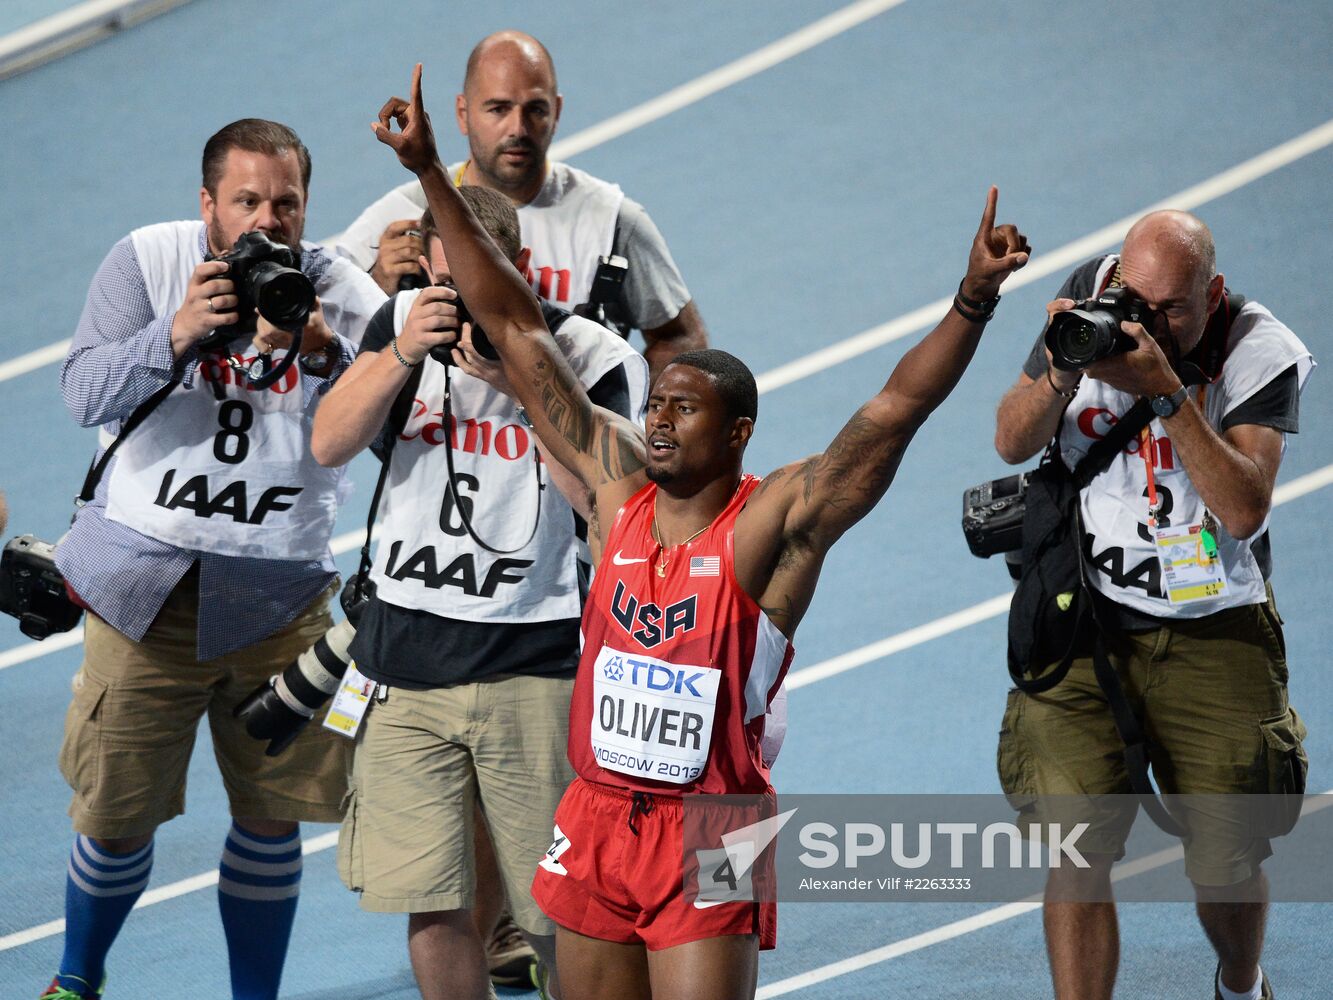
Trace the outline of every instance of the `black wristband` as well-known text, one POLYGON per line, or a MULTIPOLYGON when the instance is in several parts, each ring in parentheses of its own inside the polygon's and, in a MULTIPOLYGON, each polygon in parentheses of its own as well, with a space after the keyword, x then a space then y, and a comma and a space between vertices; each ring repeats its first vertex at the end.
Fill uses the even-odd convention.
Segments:
POLYGON ((967 308, 960 295, 956 295, 953 300, 952 305, 953 310, 969 322, 985 325, 993 317, 993 310, 990 312, 979 313, 967 308))
POLYGON ((967 309, 990 316, 994 312, 1002 296, 997 295, 987 300, 974 300, 965 295, 963 290, 964 279, 960 281, 956 299, 967 309))

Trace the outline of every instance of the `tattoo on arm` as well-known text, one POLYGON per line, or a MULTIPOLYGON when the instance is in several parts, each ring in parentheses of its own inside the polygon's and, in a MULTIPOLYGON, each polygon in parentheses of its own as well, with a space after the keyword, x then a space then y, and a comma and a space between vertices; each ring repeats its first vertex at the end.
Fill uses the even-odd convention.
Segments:
POLYGON ((891 433, 868 416, 864 405, 848 422, 823 454, 807 462, 804 468, 806 502, 811 502, 817 487, 823 487, 823 495, 818 499, 826 506, 859 517, 876 504, 892 479, 901 460, 906 442, 900 434, 891 433))
POLYGON ((544 361, 537 366, 543 407, 550 421, 566 441, 581 452, 587 452, 591 443, 592 417, 591 403, 579 399, 570 382, 573 377, 572 372, 558 367, 551 371, 544 361))

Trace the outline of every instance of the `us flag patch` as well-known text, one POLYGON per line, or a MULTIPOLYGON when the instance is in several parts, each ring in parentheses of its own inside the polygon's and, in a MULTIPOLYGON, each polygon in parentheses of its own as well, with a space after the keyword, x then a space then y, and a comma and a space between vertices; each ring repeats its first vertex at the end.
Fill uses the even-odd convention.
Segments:
POLYGON ((690 559, 689 572, 689 577, 716 577, 720 575, 720 556, 697 556, 690 559))

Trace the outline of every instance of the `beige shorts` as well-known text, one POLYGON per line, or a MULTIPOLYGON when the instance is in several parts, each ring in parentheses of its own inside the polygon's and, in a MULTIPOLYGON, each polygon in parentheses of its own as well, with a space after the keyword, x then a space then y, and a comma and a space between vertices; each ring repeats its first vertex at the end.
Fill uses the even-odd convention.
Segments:
MULTIPOLYGON (((1187 876, 1197 885, 1228 886, 1247 880, 1272 852, 1268 838, 1283 834, 1299 809, 1308 759, 1302 746, 1306 728, 1288 701, 1288 676, 1281 620, 1271 602, 1236 608, 1142 632, 1107 636, 1108 656, 1155 749, 1151 768, 1162 792, 1182 796, 1170 806, 1189 831, 1184 843, 1187 876), (1231 793, 1265 796, 1263 810, 1281 802, 1269 830, 1256 825, 1256 808, 1231 793)), ((1075 659, 1067 676, 1050 691, 1032 696, 1011 690, 998 743, 998 769, 1003 789, 1022 814, 1043 823, 1061 820, 1061 810, 1091 810, 1092 829, 1078 841, 1081 850, 1120 856, 1136 815, 1120 737, 1088 656, 1075 659)))
POLYGON ((432 912, 472 907, 474 899, 474 807, 479 804, 487 822, 513 916, 520 927, 532 934, 551 935, 555 928, 532 901, 530 887, 535 867, 550 843, 556 805, 574 775, 566 757, 572 679, 517 675, 503 675, 472 683, 422 691, 390 687, 384 701, 372 701, 358 738, 347 812, 339 839, 338 866, 343 883, 361 894, 361 907, 374 912, 432 912))
POLYGON ((210 661, 196 660, 197 576, 190 573, 172 593, 142 642, 134 642, 91 613, 86 616, 83 666, 73 679, 74 697, 67 714, 59 767, 74 792, 69 812, 76 832, 103 839, 144 835, 184 811, 187 772, 199 719, 207 714, 216 757, 233 816, 278 820, 338 822, 350 759, 350 741, 318 726, 318 716, 283 754, 275 758, 265 756, 266 743, 249 737, 231 711, 256 687, 287 666, 329 628, 328 599, 337 586, 328 589, 286 627, 265 640, 210 661))

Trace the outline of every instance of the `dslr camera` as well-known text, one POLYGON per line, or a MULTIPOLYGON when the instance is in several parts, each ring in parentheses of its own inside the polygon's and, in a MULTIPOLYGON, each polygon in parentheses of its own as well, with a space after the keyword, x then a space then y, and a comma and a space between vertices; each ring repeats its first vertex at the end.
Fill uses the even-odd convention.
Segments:
POLYGON ((219 327, 198 342, 200 350, 214 350, 222 348, 237 337, 256 332, 256 312, 275 327, 289 331, 303 330, 316 298, 313 282, 299 269, 299 254, 287 246, 273 242, 259 230, 241 234, 231 250, 221 255, 208 254, 204 259, 225 261, 230 265, 226 275, 234 284, 239 319, 236 323, 219 327))
MULTIPOLYGON (((483 357, 493 361, 499 361, 499 355, 481 327, 475 322, 460 295, 452 301, 457 310, 460 327, 464 322, 472 325, 471 337, 474 348, 483 357)), ((454 365, 452 352, 457 343, 452 344, 440 344, 431 348, 430 356, 440 363, 446 365, 454 365)), ((438 286, 452 289, 457 295, 458 289, 452 280, 447 279, 437 282, 438 286)))
POLYGON ((1052 318, 1045 335, 1045 345, 1051 351, 1053 367, 1068 372, 1079 371, 1104 358, 1133 349, 1136 342, 1120 329, 1121 322, 1137 322, 1151 333, 1157 320, 1157 313, 1125 288, 1114 287, 1093 298, 1077 303, 1073 309, 1056 313, 1052 318))
POLYGON ((70 631, 78 624, 83 610, 69 598, 63 577, 56 567, 54 558, 55 546, 28 535, 14 538, 6 544, 0 557, 0 611, 18 619, 20 630, 33 640, 43 640, 53 633, 70 631))
POLYGON ((271 677, 248 695, 233 711, 233 715, 242 721, 249 737, 267 741, 266 756, 277 757, 291 744, 320 708, 337 690, 351 660, 349 648, 362 613, 376 591, 366 572, 359 572, 348 581, 341 594, 340 603, 348 619, 332 626, 310 647, 280 673, 271 677))
POLYGON ((574 313, 615 331, 623 337, 628 337, 630 326, 621 314, 620 302, 622 294, 621 290, 629 269, 629 262, 625 257, 618 255, 603 255, 598 258, 598 265, 595 271, 587 302, 576 307, 574 313))
POLYGON ((1025 511, 1025 496, 1032 472, 1025 472, 973 486, 964 493, 962 527, 970 550, 976 557, 987 558, 993 554, 1014 552, 1022 548, 1022 527, 1025 511))

